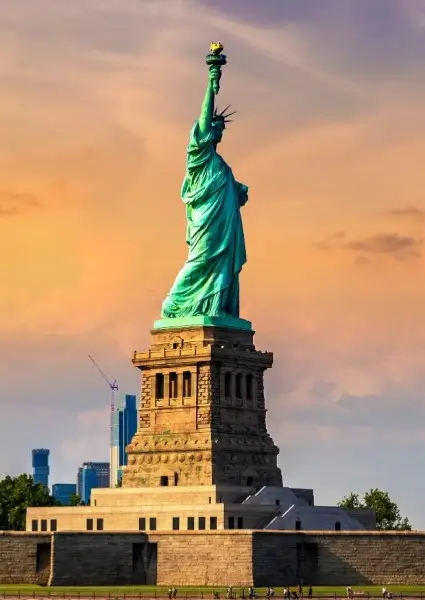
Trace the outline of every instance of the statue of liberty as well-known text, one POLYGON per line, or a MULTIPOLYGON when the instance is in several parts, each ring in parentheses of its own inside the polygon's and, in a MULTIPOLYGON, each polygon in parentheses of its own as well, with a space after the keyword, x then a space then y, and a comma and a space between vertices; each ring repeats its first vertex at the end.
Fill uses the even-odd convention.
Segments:
POLYGON ((239 276, 246 259, 246 251, 240 209, 248 200, 248 187, 235 180, 232 170, 217 152, 217 146, 221 141, 230 116, 235 113, 227 113, 228 107, 220 113, 215 106, 215 97, 218 93, 222 65, 226 64, 226 57, 220 53, 224 47, 219 43, 213 43, 206 61, 209 66, 209 80, 199 116, 191 131, 187 151, 186 172, 181 191, 182 200, 186 205, 187 228, 186 239, 189 249, 187 259, 162 305, 162 317, 168 319, 197 316, 214 317, 239 317, 239 276))

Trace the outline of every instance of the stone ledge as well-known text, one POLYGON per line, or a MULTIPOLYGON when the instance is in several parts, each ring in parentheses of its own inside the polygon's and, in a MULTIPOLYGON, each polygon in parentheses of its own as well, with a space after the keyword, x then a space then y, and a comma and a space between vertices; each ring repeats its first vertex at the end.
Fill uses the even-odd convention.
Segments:
MULTIPOLYGON (((18 537, 20 536, 25 537, 29 535, 33 537, 50 537, 50 532, 37 532, 21 531, 7 530, 3 530, 1 531, 0 532, 0 537, 10 537, 14 536, 18 537)), ((45 507, 48 508, 53 508, 51 507, 45 507)))
POLYGON ((244 330, 252 331, 252 323, 247 320, 229 316, 216 317, 212 316, 200 316, 193 316, 174 318, 167 318, 155 321, 153 329, 154 331, 161 330, 168 330, 198 327, 200 326, 207 327, 214 327, 244 330))
MULTIPOLYGON (((257 530, 246 529, 242 530, 224 530, 188 531, 184 530, 178 531, 159 531, 149 532, 149 535, 165 535, 169 536, 173 535, 177 536, 186 535, 204 536, 225 535, 236 536, 256 534, 268 535, 303 536, 340 537, 342 538, 350 536, 361 537, 375 537, 379 536, 386 537, 425 537, 425 531, 370 531, 366 530, 354 531, 323 531, 305 530, 301 531, 289 530, 257 530)), ((144 532, 124 531, 115 531, 111 532, 103 531, 76 531, 42 532, 20 531, 6 530, 8 531, 0 531, 0 537, 34 537, 49 538, 53 536, 68 535, 127 535, 131 536, 138 535, 148 535, 144 532)))

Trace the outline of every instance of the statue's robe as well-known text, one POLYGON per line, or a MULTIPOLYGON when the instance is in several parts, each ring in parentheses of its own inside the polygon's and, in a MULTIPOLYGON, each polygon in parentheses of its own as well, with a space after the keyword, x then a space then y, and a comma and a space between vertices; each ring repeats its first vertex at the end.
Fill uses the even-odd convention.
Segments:
POLYGON ((246 201, 248 189, 245 185, 236 182, 231 169, 216 151, 213 134, 211 130, 202 136, 197 121, 191 131, 187 152, 186 174, 182 187, 181 196, 186 205, 187 227, 186 241, 189 247, 188 256, 162 306, 162 318, 194 316, 230 316, 239 317, 239 275, 246 260, 246 250, 240 208, 246 201))

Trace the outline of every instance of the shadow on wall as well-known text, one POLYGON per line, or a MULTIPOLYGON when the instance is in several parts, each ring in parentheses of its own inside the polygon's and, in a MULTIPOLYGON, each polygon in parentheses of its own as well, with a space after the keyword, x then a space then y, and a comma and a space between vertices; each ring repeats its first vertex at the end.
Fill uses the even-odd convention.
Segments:
POLYGON ((81 533, 70 533, 60 532, 54 534, 53 545, 55 558, 50 579, 48 585, 73 586, 137 585, 157 585, 158 558, 158 543, 149 541, 147 533, 103 533, 99 532, 81 533))
POLYGON ((299 584, 316 586, 367 585, 394 584, 398 585, 411 584, 421 585, 425 583, 425 533, 379 532, 253 532, 254 580, 258 587, 270 585, 278 586, 299 584))

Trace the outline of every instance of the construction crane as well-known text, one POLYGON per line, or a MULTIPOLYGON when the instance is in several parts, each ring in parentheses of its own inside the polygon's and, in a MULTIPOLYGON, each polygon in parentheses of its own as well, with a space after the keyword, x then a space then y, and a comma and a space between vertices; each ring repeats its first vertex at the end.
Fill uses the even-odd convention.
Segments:
POLYGON ((90 353, 88 356, 89 358, 103 378, 108 385, 111 391, 110 414, 110 449, 111 457, 110 468, 110 472, 111 482, 113 476, 112 469, 113 471, 112 459, 113 437, 113 415, 115 410, 116 402, 116 393, 119 389, 116 378, 111 382, 107 377, 101 368, 97 363, 93 357, 90 353))

